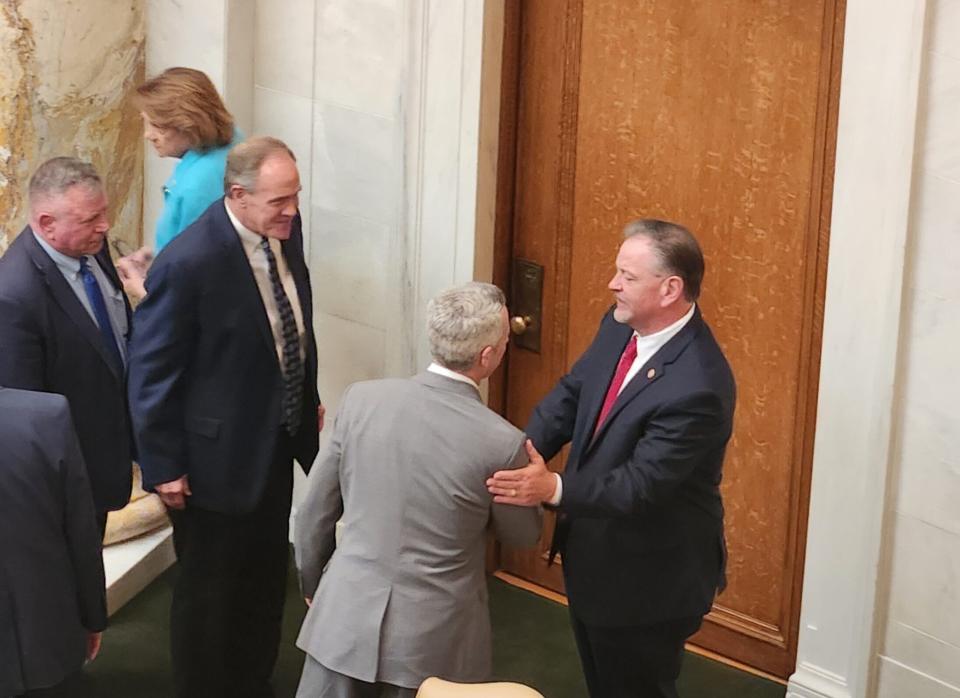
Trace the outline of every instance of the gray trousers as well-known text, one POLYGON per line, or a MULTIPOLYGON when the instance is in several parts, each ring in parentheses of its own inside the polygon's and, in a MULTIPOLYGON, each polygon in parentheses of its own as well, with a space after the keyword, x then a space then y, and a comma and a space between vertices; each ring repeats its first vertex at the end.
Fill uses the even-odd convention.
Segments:
POLYGON ((400 687, 384 683, 369 683, 332 671, 324 666, 307 654, 297 692, 296 698, 415 698, 417 689, 400 687))

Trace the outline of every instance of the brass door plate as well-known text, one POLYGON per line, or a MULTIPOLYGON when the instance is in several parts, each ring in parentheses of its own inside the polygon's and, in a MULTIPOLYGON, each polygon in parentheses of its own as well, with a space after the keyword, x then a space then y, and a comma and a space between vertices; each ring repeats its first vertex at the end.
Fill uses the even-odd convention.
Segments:
POLYGON ((512 318, 522 318, 523 322, 515 323, 513 341, 514 345, 537 353, 541 351, 542 299, 544 267, 532 261, 516 258, 513 263, 511 291, 512 296, 509 311, 512 318), (517 332, 517 326, 525 327, 521 332, 517 332))

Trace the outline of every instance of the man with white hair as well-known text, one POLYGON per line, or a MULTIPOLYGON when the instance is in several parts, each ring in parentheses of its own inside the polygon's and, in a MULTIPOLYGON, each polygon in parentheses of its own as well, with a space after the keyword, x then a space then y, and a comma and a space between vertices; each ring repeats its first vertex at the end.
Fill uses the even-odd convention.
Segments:
POLYGON ((443 292, 428 304, 428 336, 434 361, 426 371, 410 379, 388 379, 356 383, 344 392, 332 438, 310 475, 308 495, 295 520, 296 555, 303 593, 311 605, 296 644, 308 654, 297 696, 350 698, 364 696, 412 697, 423 680, 431 675, 465 683, 487 680, 491 670, 491 635, 484 567, 485 535, 490 523, 499 540, 518 546, 533 546, 540 535, 540 509, 493 504, 484 481, 497 470, 524 466, 529 459, 524 434, 480 402, 479 382, 495 371, 505 354, 509 331, 504 296, 496 286, 473 282, 443 292), (335 526, 342 518, 342 538, 335 546, 335 526))

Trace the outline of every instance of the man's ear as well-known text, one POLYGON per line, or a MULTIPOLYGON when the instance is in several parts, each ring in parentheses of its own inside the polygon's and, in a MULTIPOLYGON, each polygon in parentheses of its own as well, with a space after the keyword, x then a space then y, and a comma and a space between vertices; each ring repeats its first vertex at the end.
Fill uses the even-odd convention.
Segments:
POLYGON ((239 203, 245 204, 245 200, 246 190, 242 187, 236 184, 231 184, 227 191, 227 197, 239 203))
POLYGON ((37 223, 40 230, 37 232, 41 232, 47 235, 53 233, 53 228, 56 218, 52 214, 41 212, 37 217, 37 223))
POLYGON ((482 350, 479 356, 479 364, 482 368, 486 369, 490 364, 493 359, 493 356, 495 351, 494 347, 490 346, 485 346, 482 350))
POLYGON ((661 290, 661 298, 663 306, 670 305, 683 297, 684 293, 684 283, 681 277, 675 275, 667 277, 662 283, 661 290))

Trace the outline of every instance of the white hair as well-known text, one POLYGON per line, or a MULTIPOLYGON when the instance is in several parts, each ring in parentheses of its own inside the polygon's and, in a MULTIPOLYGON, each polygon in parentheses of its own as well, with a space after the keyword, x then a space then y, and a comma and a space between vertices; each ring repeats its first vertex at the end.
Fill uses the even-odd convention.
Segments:
POLYGON ((502 311, 506 304, 503 292, 495 285, 479 282, 472 282, 441 292, 427 304, 427 334, 433 359, 441 365, 452 370, 460 371, 470 368, 484 348, 496 345, 502 338, 504 330, 502 323, 502 311))

